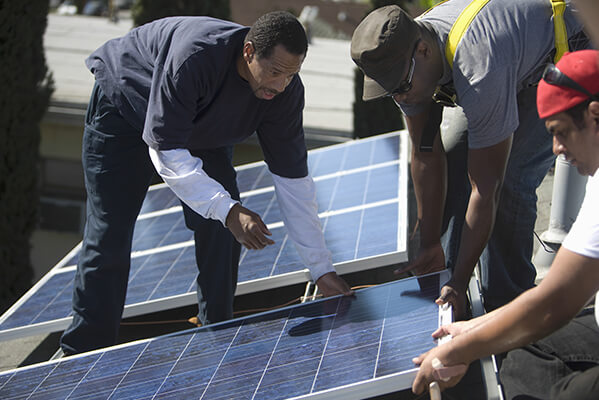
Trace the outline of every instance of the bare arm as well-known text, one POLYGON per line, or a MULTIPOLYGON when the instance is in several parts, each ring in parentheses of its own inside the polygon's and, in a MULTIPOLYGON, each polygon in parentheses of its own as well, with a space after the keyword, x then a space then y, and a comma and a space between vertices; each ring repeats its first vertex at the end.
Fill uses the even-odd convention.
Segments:
MULTIPOLYGON (((421 238, 421 245, 427 246, 439 241, 443 212, 446 190, 446 159, 440 143, 439 135, 436 136, 432 152, 419 152, 419 145, 424 131, 428 125, 438 131, 441 120, 429 121, 432 113, 428 110, 418 115, 410 117, 406 116, 406 120, 412 143, 412 153, 411 172, 415 190, 415 194, 418 205, 418 219, 420 224, 421 238)), ((430 107, 440 107, 431 102, 430 107)))
POLYGON ((439 109, 433 111, 432 107, 442 107, 431 102, 428 109, 420 114, 413 116, 405 116, 412 144, 411 165, 411 172, 417 204, 418 223, 420 231, 420 249, 416 259, 407 267, 395 272, 399 273, 412 270, 417 274, 421 274, 445 268, 445 261, 440 243, 441 228, 446 192, 446 159, 440 141, 438 133, 441 113, 439 109), (420 152, 419 147, 424 130, 437 130, 432 152, 420 152))
MULTIPOLYGON (((431 362, 433 358, 437 358, 446 366, 469 363, 479 358, 517 348, 544 337, 558 329, 570 321, 599 289, 599 259, 583 256, 561 247, 548 274, 539 286, 527 291, 510 303, 497 310, 488 316, 481 317, 480 323, 475 323, 473 327, 450 341, 414 359, 421 366, 412 388, 415 393, 421 393, 434 378, 431 362)), ((443 388, 455 385, 461 376, 446 383, 440 383, 443 388)))
POLYGON ((466 213, 464 225, 460 242, 460 246, 453 275, 450 281, 444 289, 438 302, 443 303, 448 301, 458 308, 455 313, 459 316, 462 312, 461 303, 456 298, 464 295, 473 270, 490 236, 494 224, 496 211, 512 141, 511 137, 502 142, 487 148, 469 150, 468 157, 468 171, 472 189, 466 213))

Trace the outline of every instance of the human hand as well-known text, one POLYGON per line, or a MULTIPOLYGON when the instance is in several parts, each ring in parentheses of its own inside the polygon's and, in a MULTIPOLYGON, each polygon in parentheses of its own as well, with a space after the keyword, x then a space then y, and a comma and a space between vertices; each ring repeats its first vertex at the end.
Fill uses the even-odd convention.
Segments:
POLYGON ((441 288, 441 292, 439 297, 435 300, 435 304, 442 305, 449 302, 452 306, 454 317, 455 320, 459 320, 464 319, 466 311, 466 296, 465 289, 462 289, 451 280, 441 288))
POLYGON ((422 275, 438 271, 445 269, 445 262, 444 253, 440 243, 439 242, 427 247, 420 247, 417 258, 404 268, 400 268, 394 271, 395 274, 400 274, 411 271, 416 275, 422 275))
POLYGON ((261 249, 276 242, 266 237, 272 235, 265 224, 262 220, 259 215, 244 207, 237 203, 230 210, 226 219, 226 225, 237 241, 248 249, 261 249))
POLYGON ((338 276, 336 272, 330 272, 321 276, 316 282, 316 284, 321 292, 322 292, 324 297, 328 297, 340 294, 342 294, 346 296, 350 296, 354 294, 354 292, 342 278, 338 276))
POLYGON ((449 335, 453 338, 471 329, 473 326, 472 319, 467 321, 460 321, 442 326, 432 333, 432 338, 439 339, 449 335))
POLYGON ((420 366, 418 373, 412 384, 412 390, 414 394, 419 394, 428 389, 430 384, 433 382, 438 382, 441 391, 447 388, 455 386, 464 376, 468 369, 468 363, 461 363, 444 367, 440 360, 445 350, 445 346, 440 346, 432 349, 427 352, 420 355, 412 360, 415 364, 420 366))

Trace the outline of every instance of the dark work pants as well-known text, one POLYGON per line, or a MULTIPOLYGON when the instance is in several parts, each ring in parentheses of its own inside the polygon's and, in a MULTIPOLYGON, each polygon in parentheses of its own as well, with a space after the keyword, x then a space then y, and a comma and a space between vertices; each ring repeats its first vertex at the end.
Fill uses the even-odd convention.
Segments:
POLYGON ((545 338, 531 345, 510 351, 502 363, 500 371, 500 377, 507 399, 511 400, 538 399, 567 400, 571 399, 582 400, 599 399, 599 329, 592 313, 588 313, 577 317, 564 327, 545 338))
MULTIPOLYGON (((216 220, 206 219, 193 211, 182 202, 186 224, 188 228, 194 231, 196 258, 199 272, 197 280, 198 312, 198 318, 203 325, 223 321, 233 317, 233 300, 236 287, 241 246, 235 239, 229 230, 223 226, 221 222, 216 220)), ((203 170, 211 177, 223 185, 223 186, 236 201, 240 199, 236 181, 236 172, 232 165, 232 147, 223 147, 218 149, 196 150, 191 153, 203 161, 203 170)))
MULTIPOLYGON (((536 191, 555 159, 552 149, 552 140, 536 110, 536 88, 532 87, 519 92, 518 99, 519 125, 513 137, 512 147, 505 175, 493 230, 490 238, 480 257, 483 295, 486 310, 490 311, 507 303, 524 291, 534 286, 536 271, 532 262, 533 234, 537 211, 536 206, 537 199, 536 191)), ((456 145, 454 150, 447 154, 448 174, 448 191, 446 199, 442 241, 448 268, 454 269, 460 245, 463 224, 471 190, 468 174, 467 156, 468 145, 464 135, 463 140, 456 145)), ((464 123, 458 119, 449 127, 455 126, 463 130, 464 123)))
MULTIPOLYGON (((61 337, 61 347, 66 354, 78 353, 112 345, 117 342, 120 322, 125 301, 130 265, 130 257, 134 225, 153 173, 153 168, 146 145, 141 138, 141 132, 128 124, 103 94, 99 87, 95 85, 87 112, 83 140, 82 159, 87 195, 87 218, 79 261, 75 277, 73 295, 73 321, 61 337)), ((227 276, 227 283, 232 280, 231 273, 237 269, 236 258, 227 249, 234 247, 221 241, 223 230, 228 232, 217 220, 206 223, 190 224, 196 228, 196 240, 214 240, 211 246, 201 244, 204 269, 211 267, 227 276), (216 235, 208 230, 215 229, 215 224, 220 225, 221 233, 216 235), (221 267, 223 259, 234 267, 221 267), (229 252, 223 255, 223 248, 229 252)), ((218 273, 208 274, 202 286, 218 290, 223 280, 218 273)), ((230 316, 232 299, 227 299, 224 306, 226 311, 214 311, 215 315, 230 316)), ((203 165, 212 171, 211 161, 220 159, 216 155, 203 165)), ((221 293, 231 294, 230 282, 221 293)), ((229 160, 231 150, 220 152, 229 160)), ((232 168, 229 161, 227 175, 232 168)), ((205 309, 211 308, 204 304, 205 309)))

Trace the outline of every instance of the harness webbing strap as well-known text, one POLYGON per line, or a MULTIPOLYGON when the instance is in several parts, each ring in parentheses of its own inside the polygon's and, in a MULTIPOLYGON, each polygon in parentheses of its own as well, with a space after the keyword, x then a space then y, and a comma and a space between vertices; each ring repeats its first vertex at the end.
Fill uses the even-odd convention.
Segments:
POLYGON ((564 19, 564 14, 566 7, 566 3, 562 0, 551 0, 553 15, 555 42, 555 47, 556 51, 554 59, 554 63, 557 63, 564 53, 568 52, 569 50, 567 32, 564 19))
POLYGON ((452 68, 455 51, 462 37, 474 18, 478 13, 490 0, 473 0, 460 14, 449 32, 445 50, 445 55, 450 67, 452 68))

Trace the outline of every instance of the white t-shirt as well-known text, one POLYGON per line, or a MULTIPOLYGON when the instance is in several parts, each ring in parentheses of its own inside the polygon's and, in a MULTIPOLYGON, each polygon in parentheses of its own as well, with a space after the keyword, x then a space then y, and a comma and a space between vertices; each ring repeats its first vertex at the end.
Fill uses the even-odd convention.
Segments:
MULTIPOLYGON (((599 170, 587 182, 585 197, 582 204, 577 218, 563 242, 562 246, 575 253, 592 258, 599 258, 599 170)), ((599 325, 599 295, 596 295, 595 312, 595 317, 599 325)))

